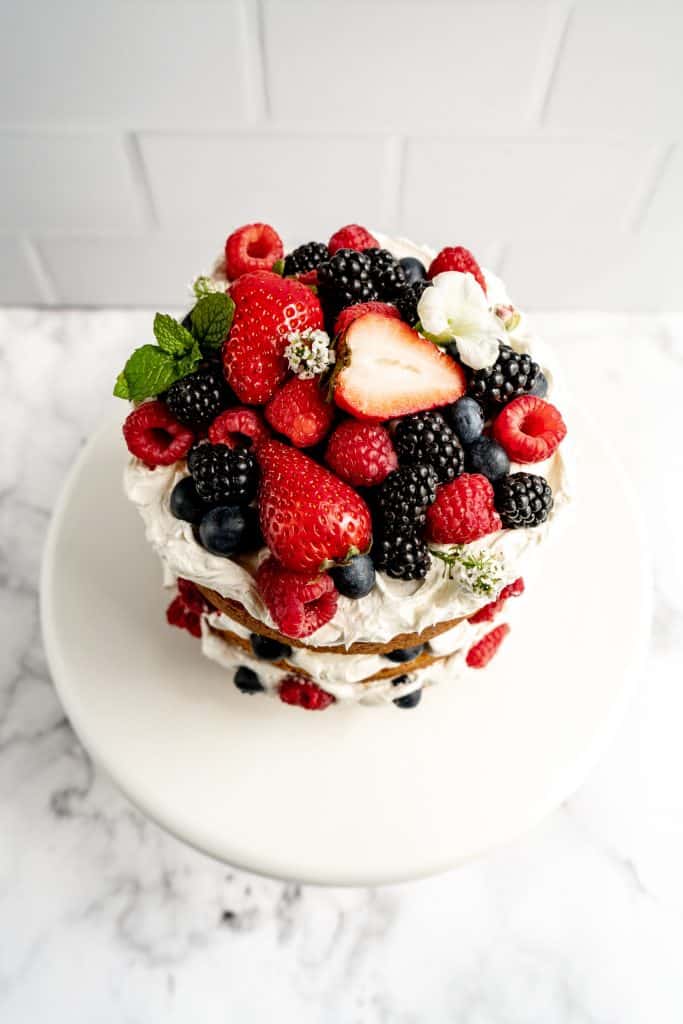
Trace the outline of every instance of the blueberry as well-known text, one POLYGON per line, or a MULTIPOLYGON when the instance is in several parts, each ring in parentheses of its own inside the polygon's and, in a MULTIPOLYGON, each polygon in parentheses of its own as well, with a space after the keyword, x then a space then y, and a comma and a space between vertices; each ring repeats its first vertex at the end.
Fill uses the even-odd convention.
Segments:
POLYGON ((240 510, 245 520, 245 529, 240 548, 240 552, 248 552, 257 551, 265 546, 263 536, 260 529, 258 509, 251 507, 247 507, 240 510))
POLYGON ((492 439, 481 437, 466 448, 465 453, 466 468, 470 472, 482 474, 492 481, 498 481, 509 473, 510 467, 510 460, 502 446, 492 439))
POLYGON ((424 643, 416 646, 392 651, 386 654, 385 657, 392 662, 401 663, 412 660, 421 654, 425 647, 424 643))
POLYGON ((482 433, 485 419, 482 407, 475 399, 468 397, 462 397, 445 410, 446 415, 462 444, 470 444, 478 439, 482 433))
POLYGON ((207 511, 209 506, 197 495, 195 483, 190 476, 179 481, 174 488, 170 497, 170 509, 173 516, 178 519, 197 525, 207 511))
POLYGON ((242 693, 251 694, 261 692, 265 689, 256 672, 243 666, 238 668, 234 676, 234 682, 237 687, 242 693))
POLYGON ((351 559, 348 563, 332 568, 330 574, 339 593, 347 597, 354 599, 360 598, 368 594, 373 588, 375 584, 375 570, 371 558, 367 555, 360 555, 351 559))
POLYGON ((418 259, 411 257, 404 257, 399 260, 399 264, 403 269, 407 283, 411 285, 417 281, 425 279, 427 275, 426 269, 423 263, 418 259))
POLYGON ((199 525, 199 537, 201 545, 208 551, 213 554, 224 557, 229 557, 241 550, 247 531, 247 524, 244 511, 238 507, 224 506, 219 506, 205 513, 199 525))
POLYGON ((545 398, 548 390, 548 382, 543 372, 539 371, 535 382, 529 394, 541 398, 545 398))
MULTIPOLYGON (((393 702, 398 708, 412 708, 418 705, 422 696, 422 689, 419 688, 399 698, 394 699, 393 702)), ((408 681, 408 675, 402 675, 392 679, 392 685, 396 686, 404 683, 408 681)))
POLYGON ((250 638, 251 646, 254 653, 257 657, 263 660, 273 661, 289 657, 293 651, 291 647, 276 640, 259 634, 251 633, 250 638))

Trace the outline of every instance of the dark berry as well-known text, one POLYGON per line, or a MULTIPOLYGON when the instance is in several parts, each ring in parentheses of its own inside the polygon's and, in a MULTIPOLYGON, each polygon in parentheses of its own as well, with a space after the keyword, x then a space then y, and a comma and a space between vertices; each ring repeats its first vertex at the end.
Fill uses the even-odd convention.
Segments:
MULTIPOLYGON (((419 688, 399 698, 394 699, 393 703, 400 708, 407 709, 416 707, 420 702, 422 695, 422 689, 419 688)), ((403 684, 408 681, 408 675, 403 675, 393 679, 391 683, 395 686, 403 684)))
POLYGON ((497 481, 510 472, 510 459, 502 446, 496 441, 486 437, 480 437, 465 449, 465 459, 468 472, 482 474, 493 482, 497 481))
POLYGON ((249 635, 252 649, 255 655, 262 660, 273 661, 284 659, 290 657, 292 653, 291 647, 274 639, 258 634, 253 633, 249 635))
POLYGON ((419 300, 424 292, 431 284, 430 280, 420 279, 408 285, 401 290, 395 298, 394 302, 403 320, 411 326, 413 326, 418 322, 419 318, 417 307, 419 300))
POLYGON ((388 576, 398 579, 409 580, 424 579, 431 565, 431 558, 426 543, 420 538, 416 536, 411 528, 407 533, 387 532, 380 533, 373 543, 372 556, 377 567, 384 570, 388 576))
POLYGON ((213 505, 246 505, 255 497, 259 478, 258 464, 253 453, 243 448, 229 448, 224 445, 205 444, 191 449, 187 464, 195 481, 199 496, 213 505))
POLYGON ((501 344, 497 360, 492 366, 476 371, 472 376, 468 388, 471 395, 479 400, 500 406, 523 394, 530 393, 536 383, 540 369, 537 363, 527 353, 517 353, 509 345, 501 344))
POLYGON ((394 433, 394 446, 401 465, 427 464, 434 469, 440 482, 450 482, 464 470, 464 454, 459 441, 441 413, 437 411, 423 411, 399 420, 394 433))
POLYGON ((284 276, 291 276, 306 273, 316 269, 321 263, 329 260, 329 252, 326 244, 313 241, 300 246, 287 255, 284 262, 284 276))
POLYGON ((375 570, 371 558, 367 555, 358 555, 345 564, 331 568, 330 574, 339 593, 349 598, 356 599, 366 596, 373 588, 375 584, 375 570))
POLYGON ((207 427, 230 402, 230 394, 221 368, 216 366, 206 366, 174 383, 168 390, 166 397, 166 404, 172 415, 180 422, 194 429, 207 427))
POLYGON ((548 382, 544 373, 539 370, 536 381, 529 394, 530 394, 536 397, 543 398, 547 395, 548 389, 548 382))
POLYGON ((443 410, 446 417, 450 423, 460 441, 464 445, 470 444, 478 439, 482 435, 485 419, 484 412, 480 404, 473 398, 465 396, 458 400, 452 405, 443 410))
POLYGON ((232 506, 218 506, 205 513, 199 525, 198 533, 201 545, 212 554, 222 557, 230 557, 243 549, 243 542, 246 529, 246 522, 243 508, 232 506))
POLYGON ((385 657, 389 660, 396 663, 401 663, 411 661, 418 657, 423 651, 425 646, 423 643, 416 646, 392 651, 386 654, 385 657))
POLYGON ((436 489, 439 481, 436 471, 430 466, 425 465, 403 466, 390 473, 379 487, 375 497, 375 507, 381 525, 387 532, 409 534, 413 533, 426 523, 426 510, 436 498, 436 489))
POLYGON ((236 686, 242 693, 249 694, 253 694, 261 692, 265 689, 256 672, 249 668, 242 666, 236 670, 234 677, 234 682, 236 686))
POLYGON ((261 532, 259 519, 258 508, 248 506, 241 509, 243 515, 245 520, 245 528, 240 548, 240 552, 246 553, 258 551, 266 545, 261 532))
POLYGON ((520 471, 503 478, 495 487, 495 505, 505 528, 535 527, 546 521, 553 504, 552 491, 547 481, 541 476, 520 471))
POLYGON ((348 249, 340 249, 330 258, 318 266, 318 282, 319 296, 329 317, 334 316, 345 307, 378 299, 377 293, 372 278, 372 266, 368 254, 348 249))
POLYGON ((405 257, 398 260, 403 270, 407 284, 412 284, 420 280, 426 279, 427 273, 425 266, 420 260, 413 257, 405 257))
POLYGON ((200 498, 197 492, 195 482, 190 476, 179 481, 174 488, 170 497, 170 509, 173 516, 178 519, 197 525, 208 510, 207 503, 200 498))
POLYGON ((192 314, 193 310, 190 310, 184 317, 180 324, 189 332, 192 333, 192 314))
POLYGON ((370 261, 371 267, 371 278, 380 301, 392 302, 405 288, 407 284, 405 273, 399 262, 388 250, 371 248, 364 251, 370 261))

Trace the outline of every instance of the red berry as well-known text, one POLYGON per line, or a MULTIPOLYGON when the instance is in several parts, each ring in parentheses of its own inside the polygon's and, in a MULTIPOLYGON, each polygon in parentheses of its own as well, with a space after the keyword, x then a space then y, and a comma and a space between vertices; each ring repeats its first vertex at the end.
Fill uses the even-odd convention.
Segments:
POLYGON ((259 272, 244 275, 231 285, 230 292, 236 306, 233 322, 228 338, 224 343, 222 353, 225 375, 240 401, 249 404, 265 404, 288 374, 288 365, 284 355, 290 333, 308 328, 319 329, 323 328, 323 314, 319 300, 309 288, 292 278, 284 279, 273 273, 259 272))
POLYGON ((223 444, 230 448, 241 447, 251 447, 255 448, 270 437, 270 432, 257 411, 244 406, 236 406, 221 413, 213 422, 209 428, 208 433, 209 441, 213 444, 223 444))
POLYGON ((432 278, 438 274, 448 271, 458 271, 462 273, 470 272, 486 294, 487 290, 486 282, 480 267, 470 251, 463 247, 456 247, 446 247, 439 252, 430 265, 428 272, 428 278, 432 278))
POLYGON ((277 260, 282 259, 284 250, 281 238, 271 226, 261 223, 254 223, 237 228, 226 240, 225 250, 226 275, 229 281, 233 281, 248 272, 261 270, 270 271, 277 260))
POLYGON ((208 606, 201 594, 194 584, 180 577, 177 582, 178 586, 178 594, 167 608, 166 617, 169 624, 187 630, 193 637, 201 638, 201 616, 208 606))
POLYGON ((323 570, 356 554, 368 552, 371 541, 371 518, 367 506, 360 496, 347 484, 303 453, 280 442, 272 440, 260 446, 256 454, 261 468, 261 481, 259 491, 259 519, 264 540, 271 551, 288 569, 308 573, 323 570))
POLYGON ((256 574, 256 586, 268 610, 279 630, 291 637, 302 638, 309 636, 333 617, 336 611, 338 595, 331 578, 326 572, 312 577, 308 574, 286 570, 276 558, 270 556, 261 564, 256 574))
POLYGON ((345 332, 353 321, 368 313, 375 313, 393 319, 400 319, 400 314, 396 306, 389 303, 372 301, 364 303, 359 303, 355 305, 347 307, 340 312, 335 322, 334 329, 334 334, 338 335, 345 332))
POLYGON ((302 379, 295 377, 287 382, 278 390, 265 408, 265 417, 274 429, 285 436, 298 448, 308 447, 316 444, 324 438, 330 429, 334 415, 334 408, 330 402, 326 401, 318 379, 302 379))
POLYGON ((123 426, 123 433, 129 451, 149 466, 170 465, 186 456, 194 440, 193 432, 181 424, 172 416, 163 402, 159 400, 144 403, 130 413, 123 426))
POLYGON ((508 403, 499 414, 493 424, 493 436, 505 450, 511 460, 520 463, 533 463, 543 461, 552 455, 566 435, 567 429, 560 413, 552 404, 541 398, 531 395, 523 395, 508 403))
POLYGON ((436 499, 427 511, 427 536, 430 541, 448 544, 466 544, 502 528, 501 520, 494 506, 494 491, 490 482, 484 475, 463 473, 453 481, 438 488, 436 499))
POLYGON ((331 256, 338 250, 344 248, 361 251, 367 248, 379 248, 379 242, 362 226, 355 224, 350 224, 339 229, 332 235, 328 243, 328 249, 331 256))
POLYGON ((325 456, 325 461, 335 474, 354 487, 370 487, 380 484, 390 472, 398 467, 398 460, 388 431, 381 425, 361 422, 349 419, 341 423, 335 430, 329 440, 325 456))
POLYGON ((477 643, 468 652, 466 658, 467 665, 472 668, 484 668, 491 660, 496 653, 502 642, 511 630, 509 624, 501 624, 489 632, 477 643))
POLYGON ((279 688, 279 695, 281 700, 288 704, 301 707, 307 710, 323 710, 335 702, 335 698, 323 690, 316 684, 307 678, 288 674, 281 682, 279 688))
POLYGON ((468 621, 473 624, 477 624, 483 622, 491 622, 500 614, 508 598, 521 595, 524 590, 524 580, 520 577, 512 583, 503 588, 496 600, 485 605, 475 613, 468 617, 468 621))

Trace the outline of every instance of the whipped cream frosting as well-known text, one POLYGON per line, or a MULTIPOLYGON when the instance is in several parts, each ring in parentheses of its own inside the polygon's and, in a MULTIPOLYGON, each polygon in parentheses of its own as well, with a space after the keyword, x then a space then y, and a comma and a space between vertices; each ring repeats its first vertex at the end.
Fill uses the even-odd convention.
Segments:
MULTIPOLYGON (((277 629, 254 586, 254 570, 268 552, 264 549, 256 558, 233 560, 211 555, 195 541, 192 526, 173 517, 169 505, 170 492, 187 471, 184 463, 151 469, 133 458, 125 470, 124 485, 128 498, 136 505, 144 521, 147 539, 160 556, 168 585, 179 576, 213 589, 225 597, 239 601, 253 617, 277 629)), ((449 579, 442 563, 435 558, 424 581, 397 581, 378 571, 375 589, 365 597, 355 601, 340 595, 336 616, 305 641, 311 647, 326 645, 350 645, 358 641, 387 642, 400 633, 419 632, 439 622, 469 615, 497 596, 497 591, 486 596, 474 594, 458 580, 449 579)), ((528 557, 546 540, 572 499, 566 460, 571 451, 566 440, 548 461, 527 466, 512 466, 512 471, 523 469, 546 477, 554 493, 554 505, 547 522, 536 528, 498 531, 474 543, 470 548, 494 554, 501 558, 502 570, 499 589, 522 574, 522 563, 526 567, 528 557)), ((553 360, 546 347, 531 335, 524 315, 513 331, 502 330, 502 338, 518 352, 531 352, 544 369, 549 385, 548 397, 557 402, 557 391, 553 370, 553 360)), ((428 264, 435 253, 403 239, 394 240, 375 234, 381 244, 398 257, 415 256, 428 264)), ((510 301, 501 280, 484 269, 491 305, 507 305, 510 301)), ((354 686, 353 673, 361 671, 350 656, 343 656, 349 675, 340 684, 354 686)), ((300 664, 317 679, 325 669, 323 660, 311 665, 300 664)), ((363 678, 379 669, 368 667, 373 659, 363 655, 363 678)), ((203 646, 215 649, 210 633, 203 646)), ((234 621, 224 627, 235 631, 234 621)))

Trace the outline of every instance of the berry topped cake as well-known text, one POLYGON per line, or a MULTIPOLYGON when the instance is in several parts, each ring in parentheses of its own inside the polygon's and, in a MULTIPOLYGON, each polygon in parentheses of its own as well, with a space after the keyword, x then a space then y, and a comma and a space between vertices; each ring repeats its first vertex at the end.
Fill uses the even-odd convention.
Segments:
POLYGON ((193 306, 182 320, 157 313, 152 343, 133 352, 116 382, 115 394, 133 404, 122 429, 131 457, 125 473, 125 492, 141 513, 149 541, 162 559, 165 584, 175 591, 166 615, 170 624, 187 630, 243 694, 270 694, 289 704, 315 711, 343 702, 417 707, 426 688, 486 667, 511 629, 506 614, 522 592, 530 555, 562 516, 570 500, 563 446, 566 433, 550 359, 498 279, 460 245, 437 252, 349 225, 335 232, 327 244, 313 241, 287 252, 278 233, 267 224, 249 224, 232 232, 212 272, 193 282, 193 306))

